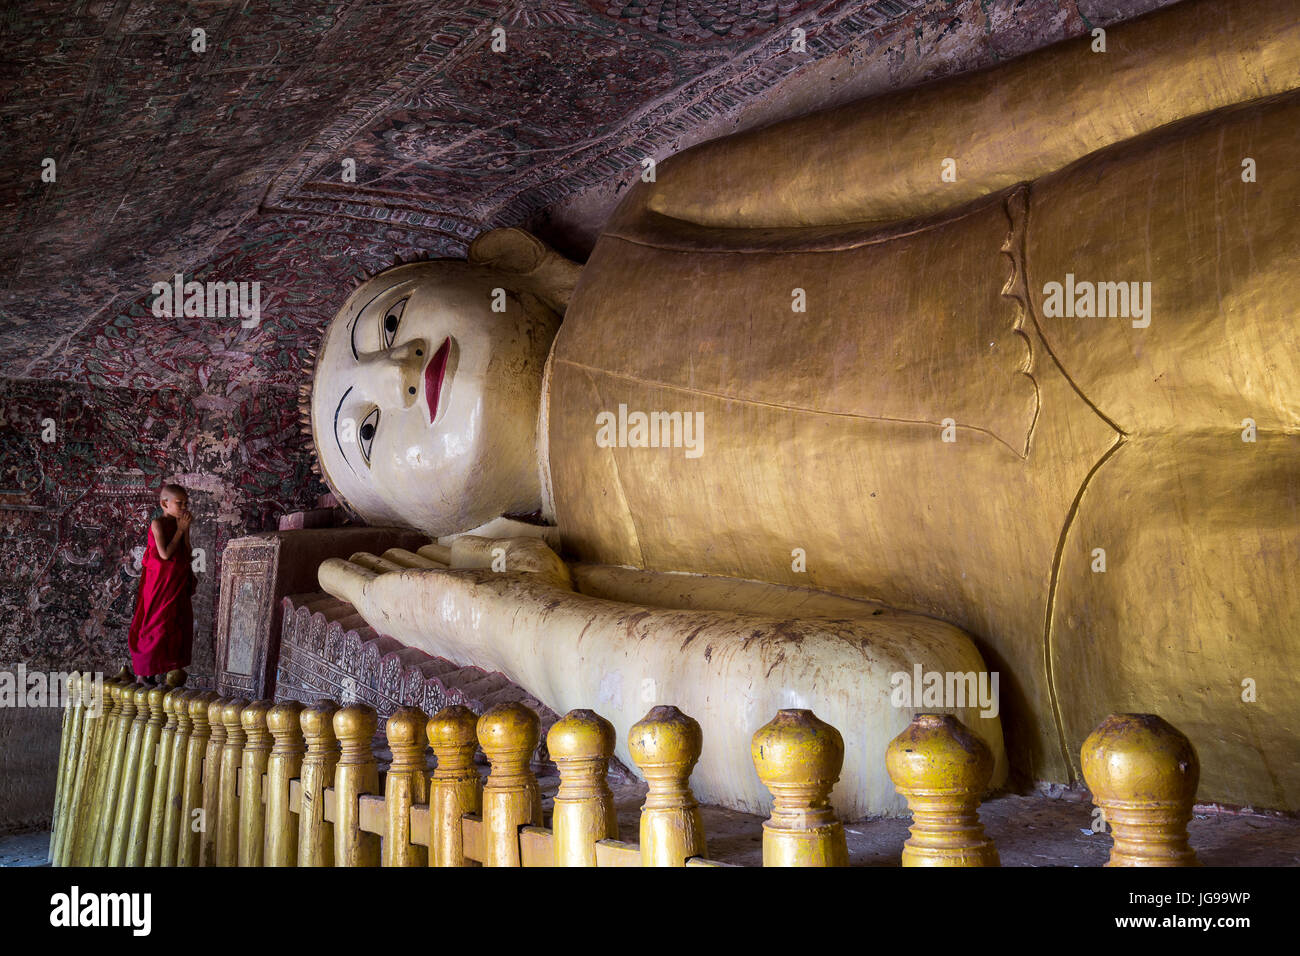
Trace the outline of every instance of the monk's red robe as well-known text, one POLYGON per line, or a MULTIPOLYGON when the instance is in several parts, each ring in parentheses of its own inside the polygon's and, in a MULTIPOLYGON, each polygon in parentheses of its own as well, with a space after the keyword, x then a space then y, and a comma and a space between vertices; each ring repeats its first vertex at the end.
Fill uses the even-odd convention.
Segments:
MULTIPOLYGON (((189 553, 179 548, 170 559, 160 558, 151 533, 147 527, 141 578, 128 639, 134 673, 147 677, 187 666, 191 663, 193 624, 191 596, 195 586, 189 553)), ((163 516, 162 537, 169 542, 176 531, 175 519, 163 516)))

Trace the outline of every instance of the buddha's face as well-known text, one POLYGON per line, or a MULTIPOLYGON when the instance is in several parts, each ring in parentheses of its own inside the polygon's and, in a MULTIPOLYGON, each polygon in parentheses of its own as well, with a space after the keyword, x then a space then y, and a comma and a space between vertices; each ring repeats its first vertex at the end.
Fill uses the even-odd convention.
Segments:
POLYGON ((354 292, 328 326, 320 348, 311 398, 312 433, 322 472, 331 486, 353 509, 373 524, 405 524, 435 536, 468 531, 501 514, 534 512, 539 506, 537 426, 542 376, 559 317, 532 297, 511 294, 508 278, 464 262, 445 260, 398 266, 367 281, 354 292), (506 310, 493 312, 494 288, 507 290, 494 300, 506 310))

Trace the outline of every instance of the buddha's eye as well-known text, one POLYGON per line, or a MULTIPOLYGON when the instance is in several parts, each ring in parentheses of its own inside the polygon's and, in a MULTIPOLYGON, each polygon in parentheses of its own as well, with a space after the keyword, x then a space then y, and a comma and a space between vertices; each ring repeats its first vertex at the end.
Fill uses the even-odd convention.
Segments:
POLYGON ((379 419, 380 413, 379 408, 374 408, 363 421, 358 432, 358 442, 365 460, 369 465, 371 454, 371 450, 379 419))
POLYGON ((382 337, 384 348, 392 348, 407 299, 402 299, 388 308, 385 313, 382 322, 382 337))

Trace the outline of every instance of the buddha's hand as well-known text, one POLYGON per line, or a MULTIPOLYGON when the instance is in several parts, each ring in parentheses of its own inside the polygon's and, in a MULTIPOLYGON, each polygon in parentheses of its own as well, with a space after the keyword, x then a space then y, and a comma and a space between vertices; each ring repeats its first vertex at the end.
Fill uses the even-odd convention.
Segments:
MULTIPOLYGON (((394 548, 379 556, 359 552, 347 560, 328 559, 318 568, 318 580, 325 591, 352 604, 371 627, 405 645, 454 662, 500 672, 540 696, 547 681, 536 672, 554 657, 559 667, 564 655, 555 658, 552 637, 541 616, 591 599, 575 593, 567 565, 543 542, 535 538, 494 539, 466 536, 457 539, 450 548, 429 544, 415 553, 394 548)), ((571 661, 563 669, 573 670, 571 661)))
POLYGON ((334 597, 350 602, 373 628, 406 643, 421 646, 431 627, 431 608, 482 607, 502 601, 506 592, 572 593, 573 587, 568 567, 560 557, 540 539, 526 537, 498 539, 462 535, 449 548, 431 544, 414 553, 396 547, 378 556, 360 551, 347 559, 329 558, 317 569, 320 587, 334 597))

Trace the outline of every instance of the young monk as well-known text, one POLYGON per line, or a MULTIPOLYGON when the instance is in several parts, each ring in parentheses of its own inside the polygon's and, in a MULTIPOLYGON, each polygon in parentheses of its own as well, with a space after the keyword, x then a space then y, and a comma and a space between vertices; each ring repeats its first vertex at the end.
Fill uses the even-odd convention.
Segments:
POLYGON ((153 520, 148 530, 139 589, 128 641, 134 672, 148 684, 158 684, 165 673, 189 666, 192 651, 193 617, 191 598, 196 582, 192 572, 189 530, 192 521, 186 491, 177 484, 165 484, 160 490, 159 503, 164 515, 153 520))

